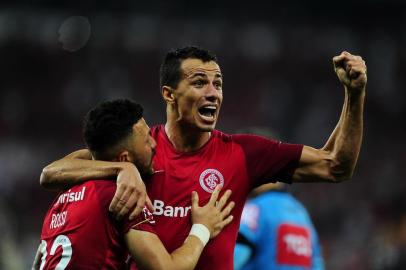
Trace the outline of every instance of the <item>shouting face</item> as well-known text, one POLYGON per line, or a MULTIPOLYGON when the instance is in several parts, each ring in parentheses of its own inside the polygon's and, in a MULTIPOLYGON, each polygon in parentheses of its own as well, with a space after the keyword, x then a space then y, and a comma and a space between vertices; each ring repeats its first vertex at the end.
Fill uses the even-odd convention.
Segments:
POLYGON ((187 59, 182 61, 181 68, 182 75, 176 89, 173 89, 173 103, 174 109, 172 113, 176 113, 176 121, 180 124, 196 128, 201 131, 212 131, 215 127, 218 117, 223 98, 222 89, 222 76, 219 65, 215 61, 203 62, 198 59, 187 59))

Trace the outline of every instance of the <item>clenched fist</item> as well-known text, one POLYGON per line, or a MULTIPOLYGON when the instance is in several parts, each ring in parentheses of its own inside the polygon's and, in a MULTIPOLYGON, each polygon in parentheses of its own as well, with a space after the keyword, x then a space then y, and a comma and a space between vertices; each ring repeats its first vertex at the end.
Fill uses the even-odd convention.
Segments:
POLYGON ((366 75, 367 68, 364 60, 360 56, 356 56, 344 51, 338 56, 333 57, 334 69, 340 81, 349 91, 354 92, 354 91, 359 92, 364 90, 366 86, 367 80, 367 73, 366 75))

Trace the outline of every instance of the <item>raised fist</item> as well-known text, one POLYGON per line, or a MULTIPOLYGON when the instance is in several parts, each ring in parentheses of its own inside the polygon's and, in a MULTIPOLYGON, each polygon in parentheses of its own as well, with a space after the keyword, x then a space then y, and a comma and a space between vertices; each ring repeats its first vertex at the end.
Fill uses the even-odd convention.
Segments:
POLYGON ((364 90, 367 82, 367 76, 366 72, 367 70, 365 62, 360 56, 356 56, 344 51, 338 56, 333 57, 334 69, 341 83, 345 85, 349 91, 353 90, 358 91, 364 90))

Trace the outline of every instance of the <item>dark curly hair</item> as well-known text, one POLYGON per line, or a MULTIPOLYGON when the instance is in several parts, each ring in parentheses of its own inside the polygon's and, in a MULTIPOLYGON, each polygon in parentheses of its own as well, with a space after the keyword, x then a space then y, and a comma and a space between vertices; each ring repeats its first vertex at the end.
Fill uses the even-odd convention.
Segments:
POLYGON ((183 48, 182 48, 171 51, 167 53, 163 62, 160 68, 160 88, 162 89, 163 86, 169 86, 173 88, 176 88, 180 80, 182 75, 182 71, 180 69, 182 61, 186 59, 199 59, 204 62, 213 61, 217 63, 217 57, 213 54, 206 50, 199 47, 193 46, 188 46, 183 48))
POLYGON ((118 154, 115 153, 116 147, 120 145, 132 132, 133 125, 139 121, 143 116, 143 110, 142 106, 128 99, 118 99, 101 103, 88 112, 85 117, 83 127, 83 137, 86 144, 95 159, 104 160, 111 160, 118 154))

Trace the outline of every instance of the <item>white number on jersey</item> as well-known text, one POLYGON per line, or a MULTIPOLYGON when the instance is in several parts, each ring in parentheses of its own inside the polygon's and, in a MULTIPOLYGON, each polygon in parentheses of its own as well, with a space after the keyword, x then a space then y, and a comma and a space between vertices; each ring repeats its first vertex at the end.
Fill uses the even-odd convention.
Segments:
MULTIPOLYGON (((71 258, 72 254, 72 247, 70 239, 67 236, 63 235, 58 235, 51 246, 50 255, 55 255, 56 250, 60 246, 62 246, 62 253, 60 262, 59 262, 55 268, 55 270, 64 270, 67 266, 71 258)), ((43 269, 46 263, 47 252, 46 247, 47 249, 47 245, 46 241, 42 240, 40 249, 42 254, 43 254, 41 260, 40 270, 44 270, 43 269)))

